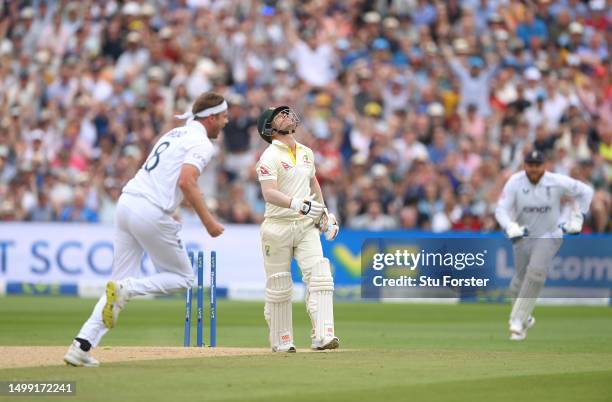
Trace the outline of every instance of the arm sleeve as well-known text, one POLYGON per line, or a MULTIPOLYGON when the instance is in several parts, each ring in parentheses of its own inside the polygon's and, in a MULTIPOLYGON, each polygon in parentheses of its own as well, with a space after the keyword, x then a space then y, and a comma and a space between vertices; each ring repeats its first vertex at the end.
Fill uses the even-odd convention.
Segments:
POLYGON ((256 171, 259 181, 270 180, 277 180, 277 173, 275 163, 264 155, 262 156, 256 165, 256 171))
POLYGON ((465 69, 459 60, 453 57, 454 58, 450 58, 448 63, 450 67, 454 74, 456 74, 461 80, 465 80, 468 75, 467 71, 465 69))
POLYGON ((500 64, 495 64, 488 67, 485 73, 486 75, 486 79, 487 81, 491 81, 498 72, 500 64))
POLYGON ((212 147, 207 146, 203 144, 202 145, 198 145, 191 148, 188 151, 182 164, 189 164, 193 165, 197 167, 200 173, 202 172, 204 168, 209 162, 212 156, 213 152, 212 147))
POLYGON ((515 194, 513 182, 512 178, 505 183, 502 193, 496 207, 495 214, 496 219, 502 228, 505 229, 513 220, 514 212, 513 210, 514 206, 515 194))
POLYGON ((583 214, 587 214, 592 200, 594 191, 591 187, 584 183, 578 180, 565 176, 560 176, 560 182, 565 191, 565 194, 573 199, 577 203, 580 210, 583 214))

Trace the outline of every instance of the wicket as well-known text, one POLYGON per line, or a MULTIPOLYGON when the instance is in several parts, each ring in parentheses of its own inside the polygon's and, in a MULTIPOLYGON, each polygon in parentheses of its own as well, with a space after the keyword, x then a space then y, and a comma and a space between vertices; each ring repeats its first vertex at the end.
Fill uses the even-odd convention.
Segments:
MULTIPOLYGON (((192 289, 190 286, 186 291, 186 308, 184 328, 184 346, 186 347, 190 346, 191 318, 192 293, 192 289)), ((189 257, 192 269, 194 265, 194 254, 190 251, 189 257)))
POLYGON ((203 264, 204 257, 203 252, 199 252, 197 259, 197 341, 196 345, 199 347, 203 346, 203 270, 204 262, 203 264))
MULTIPOLYGON (((193 252, 188 253, 192 268, 197 269, 197 338, 196 345, 200 347, 204 346, 203 331, 203 325, 204 307, 203 303, 204 283, 204 252, 198 250, 197 259, 193 252)), ((210 278, 210 347, 216 347, 216 252, 211 250, 210 271, 211 269, 210 278)), ((193 292, 192 287, 186 290, 185 302, 186 301, 185 309, 186 307, 184 330, 184 347, 190 347, 191 325, 191 315, 193 292)))
POLYGON ((210 339, 210 346, 215 348, 216 344, 216 251, 211 251, 210 276, 210 339))

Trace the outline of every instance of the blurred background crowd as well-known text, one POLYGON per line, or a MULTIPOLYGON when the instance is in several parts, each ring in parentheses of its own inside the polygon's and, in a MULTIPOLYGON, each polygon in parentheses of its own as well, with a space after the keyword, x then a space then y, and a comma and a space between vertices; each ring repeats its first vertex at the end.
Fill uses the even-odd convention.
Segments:
MULTIPOLYGON (((121 188, 143 164, 157 136, 182 123, 173 117, 190 109, 192 100, 203 91, 214 90, 227 96, 230 120, 217 144, 217 155, 200 180, 207 203, 226 223, 258 223, 265 210, 253 166, 267 144, 257 136, 255 122, 261 110, 270 105, 292 105, 302 117, 297 140, 314 149, 318 174, 329 208, 338 214, 343 226, 376 230, 495 230, 494 207, 505 180, 521 167, 523 154, 534 147, 547 153, 549 169, 590 183, 596 191, 585 231, 610 232, 612 169, 612 8, 606 0, 517 1, 499 0, 373 0, 256 1, 252 0, 28 1, 2 0, 0 12, 0 220, 111 222, 121 188)), ((197 220, 188 210, 182 210, 183 221, 197 220)))

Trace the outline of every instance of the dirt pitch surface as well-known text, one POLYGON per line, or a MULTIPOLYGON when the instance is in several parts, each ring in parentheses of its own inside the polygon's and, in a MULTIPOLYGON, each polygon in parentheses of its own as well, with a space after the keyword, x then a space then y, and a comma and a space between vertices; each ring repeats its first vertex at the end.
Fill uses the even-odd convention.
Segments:
MULTIPOLYGON (((193 347, 188 348, 180 347, 153 347, 149 346, 135 347, 109 347, 96 348, 92 353, 102 364, 116 362, 129 362, 146 360, 196 358, 227 356, 238 356, 266 354, 270 353, 269 349, 259 348, 241 348, 219 347, 213 348, 205 347, 201 348, 193 347)), ((63 357, 67 350, 67 346, 0 346, 0 369, 47 366, 64 365, 63 357)))

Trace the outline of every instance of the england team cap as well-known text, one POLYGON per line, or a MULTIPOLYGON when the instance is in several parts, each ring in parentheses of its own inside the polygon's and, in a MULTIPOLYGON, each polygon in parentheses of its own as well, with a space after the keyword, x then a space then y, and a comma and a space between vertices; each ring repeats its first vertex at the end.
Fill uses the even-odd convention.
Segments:
POLYGON ((525 156, 524 161, 525 163, 540 164, 544 162, 544 155, 541 151, 537 150, 532 150, 525 156))

